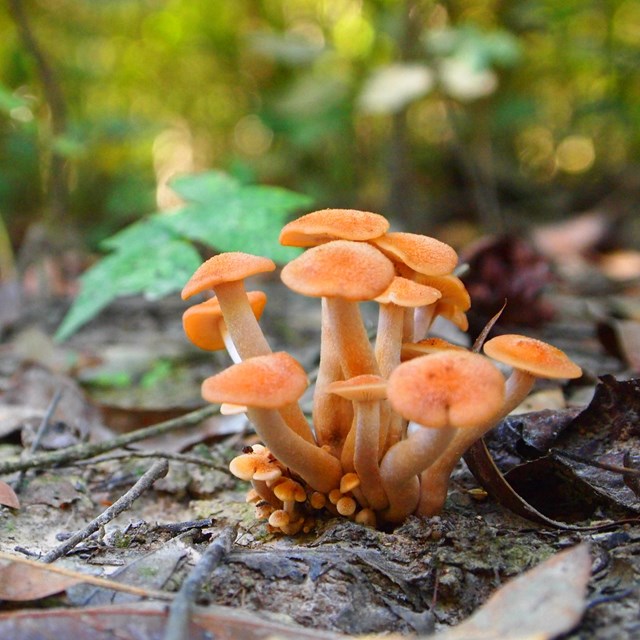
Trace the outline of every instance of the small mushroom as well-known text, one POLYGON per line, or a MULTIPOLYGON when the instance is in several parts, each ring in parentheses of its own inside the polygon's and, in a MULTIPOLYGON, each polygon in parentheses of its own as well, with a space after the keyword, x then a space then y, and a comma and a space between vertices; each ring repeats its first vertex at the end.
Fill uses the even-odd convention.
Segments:
POLYGON ((524 400, 538 377, 549 378, 577 378, 582 374, 581 369, 567 357, 564 352, 542 341, 518 335, 506 334, 487 341, 484 346, 484 353, 495 360, 514 367, 513 371, 507 381, 505 398, 499 413, 490 421, 458 433, 440 458, 429 468, 422 473, 421 480, 426 489, 421 495, 418 513, 427 516, 434 515, 439 512, 446 498, 446 489, 443 478, 448 478, 459 460, 468 448, 524 400))
POLYGON ((327 387, 327 392, 338 395, 353 402, 355 408, 353 428, 355 432, 353 458, 353 466, 358 477, 362 493, 369 504, 375 511, 387 507, 388 501, 382 486, 379 467, 379 460, 381 452, 381 445, 386 439, 380 432, 381 410, 381 401, 386 398, 386 382, 382 377, 373 375, 361 375, 347 380, 334 382, 327 387))
POLYGON ((306 481, 313 488, 322 492, 326 492, 339 485, 342 469, 339 461, 327 451, 304 439, 289 428, 278 411, 282 407, 298 400, 307 387, 306 374, 298 362, 284 351, 244 360, 205 380, 202 386, 202 396, 209 402, 228 402, 247 406, 247 414, 261 439, 276 458, 306 481))
MULTIPOLYGON (((475 353, 460 351, 446 351, 416 358, 400 365, 389 378, 387 392, 392 408, 410 421, 407 437, 390 448, 385 455, 380 466, 381 477, 390 505, 383 517, 392 522, 401 521, 417 508, 421 491, 430 492, 431 486, 419 487, 418 475, 436 461, 457 433, 491 422, 499 412, 504 402, 504 379, 501 373, 487 358, 475 353)), ((448 475, 444 480, 446 486, 448 482, 448 475)))

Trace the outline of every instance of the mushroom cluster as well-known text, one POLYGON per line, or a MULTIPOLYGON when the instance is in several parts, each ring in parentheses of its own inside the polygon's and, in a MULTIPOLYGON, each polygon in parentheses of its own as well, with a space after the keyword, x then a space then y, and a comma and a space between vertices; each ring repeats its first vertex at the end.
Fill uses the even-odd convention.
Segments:
POLYGON ((328 209, 309 213, 285 225, 279 238, 282 245, 302 247, 307 250, 282 268, 281 279, 292 291, 321 299, 320 363, 314 391, 311 423, 298 404, 309 383, 303 367, 287 352, 272 352, 258 322, 267 301, 263 292, 246 292, 244 282, 250 276, 275 270, 275 264, 269 259, 239 252, 218 254, 202 264, 183 288, 183 299, 208 291, 215 296, 188 309, 183 316, 184 332, 195 345, 206 350, 226 349, 234 364, 203 382, 202 395, 207 402, 220 403, 224 412, 244 411, 264 444, 248 447, 230 463, 232 474, 253 484, 246 500, 255 503, 257 517, 267 519, 270 529, 288 534, 311 530, 319 513, 326 512, 372 526, 399 523, 411 514, 430 516, 442 510, 451 473, 465 451, 525 399, 537 378, 577 378, 582 372, 563 352, 542 341, 518 335, 503 335, 485 342, 484 355, 427 335, 435 318, 441 316, 466 331, 470 297, 454 272, 458 255, 449 245, 424 235, 389 231, 389 222, 379 214, 355 210, 328 209), (372 344, 363 320, 359 303, 372 300, 380 305, 376 337, 372 344), (506 380, 499 366, 512 367, 506 380))

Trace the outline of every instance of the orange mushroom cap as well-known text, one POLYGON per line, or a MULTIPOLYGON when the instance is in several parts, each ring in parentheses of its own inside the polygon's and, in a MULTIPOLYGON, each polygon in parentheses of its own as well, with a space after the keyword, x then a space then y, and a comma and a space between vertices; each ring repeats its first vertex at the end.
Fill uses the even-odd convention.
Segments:
POLYGON ((290 262, 282 269, 281 276, 283 282, 294 291, 312 297, 338 297, 353 301, 371 300, 383 292, 395 276, 393 265, 380 251, 368 244, 344 240, 337 240, 325 243, 312 248, 290 262))
POLYGON ((415 281, 421 284, 436 288, 441 292, 441 301, 454 305, 463 311, 467 311, 471 305, 471 301, 470 296, 463 282, 456 276, 451 274, 436 276, 438 275, 427 275, 418 273, 415 277, 415 281))
POLYGON ((403 277, 396 276, 384 292, 374 299, 381 304, 393 304, 404 307, 418 307, 432 304, 441 298, 442 294, 438 289, 431 286, 423 285, 403 277))
POLYGON ((309 247, 318 245, 331 240, 342 239, 356 241, 366 241, 383 235, 389 229, 389 223, 382 215, 370 212, 348 209, 325 209, 318 211, 312 212, 290 222, 284 226, 280 234, 280 243, 286 246, 309 247))
POLYGON ((202 385, 202 395, 205 400, 217 403, 228 402, 236 404, 269 409, 277 409, 296 401, 303 395, 308 383, 304 368, 291 356, 284 352, 276 352, 268 355, 250 358, 234 365, 211 377, 205 379, 202 385))
POLYGON ((181 294, 183 300, 194 295, 213 288, 218 285, 227 282, 239 281, 251 276, 261 273, 273 271, 276 267, 274 262, 267 258, 239 252, 228 252, 219 254, 205 261, 194 273, 184 287, 181 294))
POLYGON ((486 355, 498 361, 537 377, 550 378, 579 378, 582 374, 582 370, 561 350, 543 341, 521 335, 511 334, 504 334, 491 339, 485 343, 483 349, 486 355))
MULTIPOLYGON (((196 346, 204 350, 213 351, 224 349, 225 345, 220 328, 220 322, 224 321, 217 296, 186 309, 182 317, 183 329, 188 339, 196 346)), ((267 297, 265 293, 260 291, 252 291, 246 293, 256 319, 260 318, 266 305, 267 297)))
POLYGON ((363 374, 351 378, 347 380, 334 381, 327 386, 326 392, 335 394, 352 401, 372 401, 386 399, 386 380, 380 376, 369 374, 363 374))
POLYGON ((419 357, 399 365, 392 373, 388 382, 388 397, 393 409, 409 420, 425 426, 436 428, 450 427, 459 428, 471 428, 484 424, 498 414, 503 404, 505 396, 505 381, 499 370, 486 358, 478 354, 464 351, 445 351, 440 353, 419 357))
POLYGON ((430 337, 414 343, 402 343, 401 356, 403 360, 409 360, 413 358, 449 350, 463 351, 467 351, 464 346, 456 345, 441 338, 435 337, 430 337))
POLYGON ((369 241, 394 261, 404 264, 419 273, 430 275, 442 275, 449 274, 456 266, 458 257, 454 249, 445 243, 431 237, 417 234, 400 232, 393 232, 369 241))

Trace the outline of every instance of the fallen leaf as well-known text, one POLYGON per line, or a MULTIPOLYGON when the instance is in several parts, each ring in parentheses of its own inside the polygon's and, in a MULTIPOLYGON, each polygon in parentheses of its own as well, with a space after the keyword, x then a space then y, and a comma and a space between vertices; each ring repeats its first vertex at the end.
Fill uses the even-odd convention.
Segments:
POLYGON ((587 586, 591 573, 592 562, 588 545, 583 543, 575 547, 559 553, 509 582, 492 595, 484 605, 468 619, 453 629, 435 635, 435 640, 522 640, 527 639, 548 640, 570 631, 579 623, 585 610, 587 586))
POLYGON ((20 502, 16 494, 11 486, 4 481, 0 481, 0 505, 1 505, 15 509, 20 509, 20 502))
MULTIPOLYGON (((14 562, 0 561, 0 600, 17 601, 27 601, 41 599, 64 591, 69 587, 76 584, 80 581, 77 577, 72 577, 55 573, 51 571, 47 571, 45 566, 40 567, 14 562)), ((10 635, 1 635, 6 638, 15 637, 10 635)))
MULTIPOLYGON (((162 637, 167 618, 167 608, 165 604, 148 602, 141 603, 72 609, 25 610, 0 614, 0 637, 33 640, 45 638, 63 638, 72 637, 76 640, 112 640, 116 637, 120 640, 149 640, 162 637)), ((271 620, 259 613, 219 606, 195 607, 188 635, 190 640, 206 640, 214 637, 218 640, 264 640, 278 638, 284 640, 346 640, 347 636, 285 624, 271 620)))

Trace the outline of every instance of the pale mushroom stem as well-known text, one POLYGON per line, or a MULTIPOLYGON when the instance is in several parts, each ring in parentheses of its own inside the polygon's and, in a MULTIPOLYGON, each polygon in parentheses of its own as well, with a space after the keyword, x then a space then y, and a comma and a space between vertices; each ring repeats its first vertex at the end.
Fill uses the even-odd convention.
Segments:
POLYGON ((411 341, 414 342, 418 342, 426 337, 436 316, 436 309, 437 303, 431 304, 416 308, 413 315, 414 320, 413 325, 413 335, 411 341))
POLYGON ((271 349, 250 306, 243 281, 233 281, 217 285, 214 290, 218 299, 227 329, 240 357, 244 359, 271 353, 271 349))
POLYGON ((374 352, 368 337, 357 302, 335 297, 336 298, 327 298, 327 306, 330 331, 334 339, 336 349, 339 354, 344 378, 348 379, 363 374, 372 374, 379 375, 379 368, 376 361, 374 352))
POLYGON ((322 298, 322 307, 321 339, 319 368, 314 391, 313 402, 313 422, 317 440, 320 446, 328 446, 332 454, 339 458, 341 453, 344 442, 351 427, 353 412, 351 403, 343 398, 334 394, 326 393, 325 388, 333 382, 343 379, 342 370, 340 359, 330 327, 326 298, 322 298))
POLYGON ((251 483, 253 487, 260 497, 267 502, 277 509, 282 508, 282 502, 275 495, 272 490, 268 485, 266 481, 262 480, 258 480, 252 479, 251 483))
POLYGON ((400 364, 400 360, 405 312, 404 308, 398 305, 391 303, 386 304, 380 304, 376 339, 375 346, 375 355, 382 377, 388 378, 391 372, 400 364))
POLYGON ((458 462, 470 446, 482 437, 501 420, 522 403, 529 393, 534 383, 536 378, 527 372, 514 369, 507 380, 505 401, 499 414, 486 423, 472 429, 460 429, 449 445, 436 461, 421 474, 421 491, 420 500, 416 514, 424 516, 433 516, 440 512, 446 500, 450 476, 458 462))
POLYGON ((451 428, 432 429, 420 426, 411 432, 407 438, 397 443, 387 451, 381 462, 380 470, 383 486, 389 501, 389 508, 383 513, 383 518, 390 522, 400 522, 414 511, 418 505, 420 497, 420 488, 418 476, 423 470, 431 465, 450 442, 456 430, 451 428))
MULTIPOLYGON (((217 285, 214 289, 219 302, 228 334, 235 348, 235 353, 241 360, 273 353, 250 306, 243 281, 234 281, 217 285)), ((311 443, 316 443, 310 427, 299 405, 294 403, 283 407, 280 411, 292 431, 311 443)))
POLYGON ((242 359, 236 348, 223 320, 219 324, 220 333, 225 346, 226 350, 232 361, 236 364, 242 361, 242 359))
POLYGON ((353 462, 355 470, 360 480, 360 488, 370 507, 376 510, 384 509, 388 504, 388 500, 382 485, 378 460, 379 456, 380 438, 379 434, 380 424, 381 403, 378 399, 374 401, 355 401, 355 437, 353 462))
POLYGON ((339 486, 342 473, 342 468, 339 460, 325 450, 306 440, 291 430, 277 410, 248 407, 247 414, 257 432, 273 455, 283 464, 297 474, 315 490, 326 493, 339 486))

